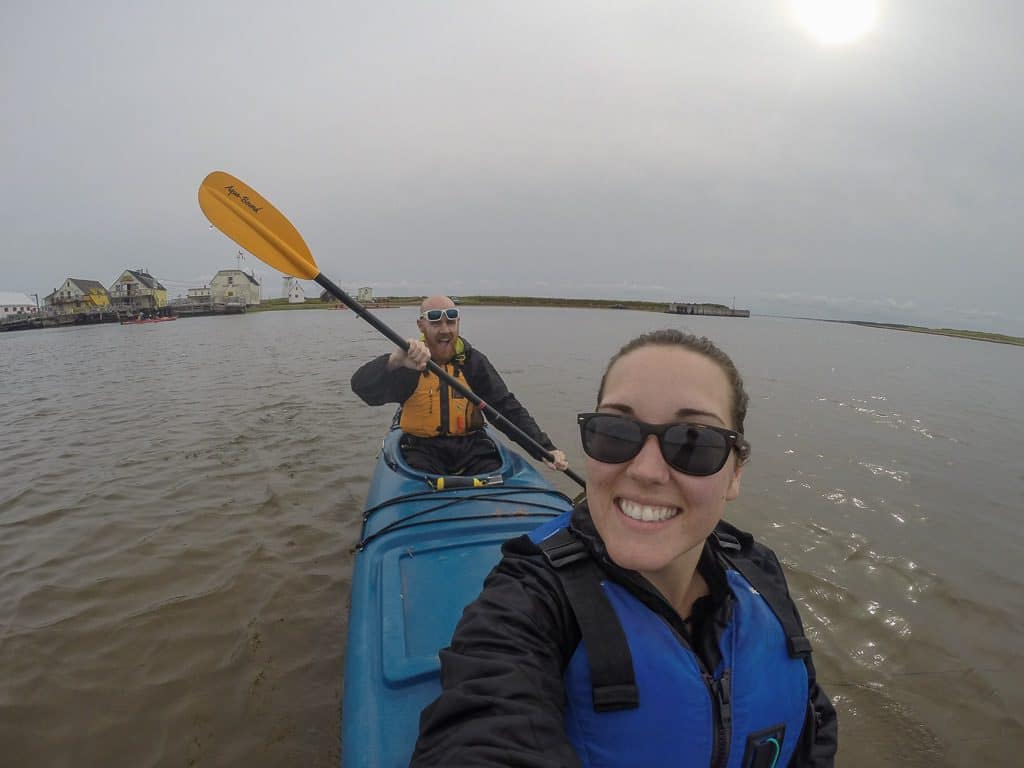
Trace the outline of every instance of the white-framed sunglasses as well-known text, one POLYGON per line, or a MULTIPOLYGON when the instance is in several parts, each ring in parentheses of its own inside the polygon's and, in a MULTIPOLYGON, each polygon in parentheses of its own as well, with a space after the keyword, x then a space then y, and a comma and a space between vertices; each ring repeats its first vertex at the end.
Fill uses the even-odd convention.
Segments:
POLYGON ((460 309, 453 307, 445 309, 432 309, 422 312, 419 317, 433 323, 441 322, 442 316, 453 322, 458 320, 460 315, 460 309))

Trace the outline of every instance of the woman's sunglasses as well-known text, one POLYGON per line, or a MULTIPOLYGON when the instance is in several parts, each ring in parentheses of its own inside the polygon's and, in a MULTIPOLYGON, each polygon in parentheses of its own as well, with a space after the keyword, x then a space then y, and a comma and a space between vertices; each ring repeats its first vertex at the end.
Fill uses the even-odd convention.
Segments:
POLYGON ((583 449, 588 456, 602 463, 616 464, 625 463, 638 455, 648 435, 656 435, 663 458, 669 466, 685 474, 695 476, 710 476, 721 470, 733 449, 738 449, 743 457, 747 444, 743 436, 735 431, 707 425, 690 423, 649 424, 621 415, 610 413, 584 413, 578 415, 583 449))
POLYGON ((425 311, 420 314, 420 318, 425 319, 433 324, 441 321, 442 317, 446 317, 450 322, 459 320, 460 310, 454 307, 445 309, 433 309, 425 311))

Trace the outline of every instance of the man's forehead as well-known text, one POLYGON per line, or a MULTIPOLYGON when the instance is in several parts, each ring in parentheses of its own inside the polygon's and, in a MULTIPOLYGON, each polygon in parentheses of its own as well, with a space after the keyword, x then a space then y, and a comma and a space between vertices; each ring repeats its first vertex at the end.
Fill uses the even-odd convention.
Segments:
POLYGON ((442 309, 454 306, 454 304, 450 298, 443 296, 434 296, 426 299, 422 302, 420 308, 421 312, 433 309, 442 309))

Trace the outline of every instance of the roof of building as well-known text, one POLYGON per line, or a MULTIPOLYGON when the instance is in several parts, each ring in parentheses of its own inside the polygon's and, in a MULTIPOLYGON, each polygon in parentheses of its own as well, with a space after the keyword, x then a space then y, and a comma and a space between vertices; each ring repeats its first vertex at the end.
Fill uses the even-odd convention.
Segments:
MULTIPOLYGON (((67 278, 65 282, 71 282, 84 294, 88 294, 97 290, 109 296, 107 289, 98 281, 75 278, 67 278)), ((46 295, 45 299, 48 301, 54 301, 59 289, 55 289, 52 293, 46 295)))
POLYGON ((69 280, 77 286, 79 290, 86 294, 97 291, 107 293, 107 290, 103 284, 98 281, 74 278, 69 278, 69 280))
POLYGON ((254 276, 239 269, 222 269, 217 272, 215 276, 223 274, 242 274, 252 283, 257 286, 261 285, 255 278, 254 276))
POLYGON ((146 272, 141 270, 125 270, 135 277, 140 282, 148 288, 159 290, 167 290, 153 276, 146 272))

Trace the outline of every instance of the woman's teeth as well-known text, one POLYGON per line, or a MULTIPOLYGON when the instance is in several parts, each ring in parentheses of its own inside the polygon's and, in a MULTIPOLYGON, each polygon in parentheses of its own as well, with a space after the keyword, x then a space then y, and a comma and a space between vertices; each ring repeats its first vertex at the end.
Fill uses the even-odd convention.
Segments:
POLYGON ((643 505, 624 498, 619 500, 619 508, 626 516, 632 519, 645 522, 658 522, 670 519, 679 513, 678 507, 653 506, 643 505))

